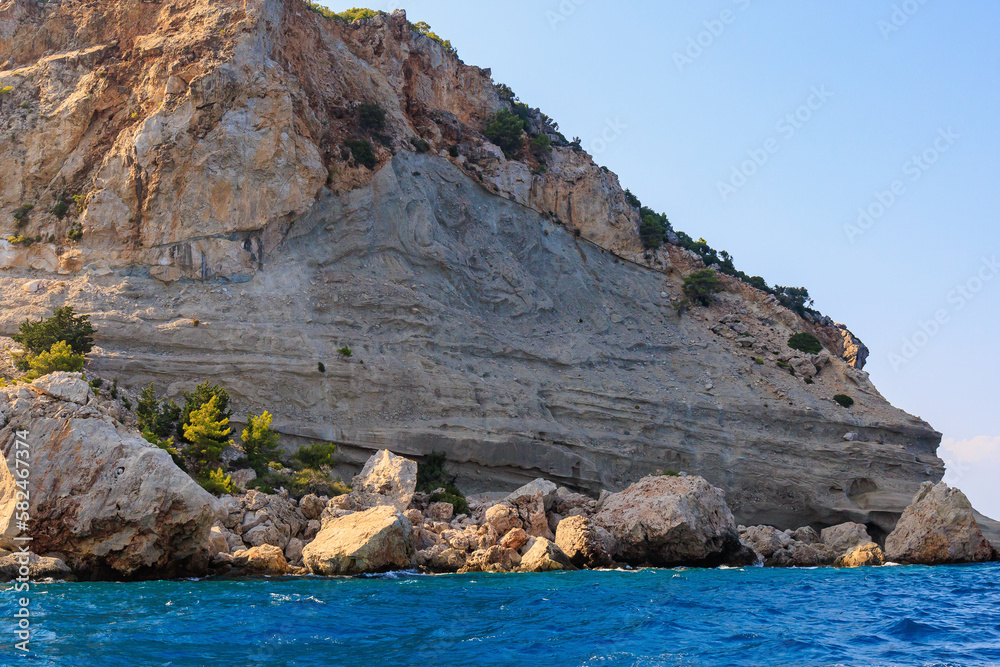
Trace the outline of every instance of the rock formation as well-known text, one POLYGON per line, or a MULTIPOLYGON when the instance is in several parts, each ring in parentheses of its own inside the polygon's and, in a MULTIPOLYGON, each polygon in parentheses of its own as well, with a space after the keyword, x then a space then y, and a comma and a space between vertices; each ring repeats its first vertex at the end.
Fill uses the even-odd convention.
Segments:
POLYGON ((11 334, 22 320, 67 304, 94 316, 99 346, 89 366, 134 388, 152 383, 172 397, 208 376, 222 379, 239 414, 269 409, 288 449, 318 439, 338 442, 345 479, 379 448, 414 457, 445 450, 466 491, 511 489, 538 477, 596 496, 602 489, 617 490, 659 469, 689 470, 724 490, 738 520, 787 527, 862 522, 880 539, 890 531, 922 481, 941 480, 940 437, 929 425, 888 405, 862 371, 866 349, 853 335, 825 320, 801 318, 764 293, 727 276, 717 303, 679 318, 674 309, 684 275, 704 265, 677 245, 644 252, 638 236, 639 217, 615 176, 564 140, 537 110, 531 113, 532 129, 554 139, 551 154, 509 159, 482 135, 491 114, 505 106, 487 70, 466 65, 436 41, 413 30, 402 11, 352 23, 323 18, 297 0, 176 0, 96 3, 5 0, 0 12, 0 131, 15 138, 0 145, 0 332, 11 334), (812 330, 828 346, 828 361, 789 355, 788 337, 812 330), (377 104, 386 112, 385 126, 374 133, 358 121, 363 103, 377 104), (347 144, 372 139, 373 170, 347 144), (857 401, 849 412, 831 400, 843 392, 857 401))
POLYGON ((332 520, 322 529, 313 542, 305 546, 302 556, 304 565, 314 574, 327 575, 347 575, 409 568, 413 562, 415 547, 412 523, 391 505, 385 505, 332 520))
POLYGON ((984 562, 998 559, 998 552, 984 536, 975 519, 972 507, 967 498, 962 492, 943 483, 937 484, 926 483, 921 488, 886 541, 886 557, 891 561, 901 563, 931 565, 984 562))
POLYGON ((618 545, 616 558, 628 564, 662 567, 697 564, 708 565, 753 563, 753 558, 746 559, 748 551, 741 545, 736 524, 721 491, 700 477, 676 477, 660 476, 645 478, 605 500, 594 520, 613 535, 618 545))
POLYGON ((868 543, 857 547, 850 552, 838 558, 834 563, 834 567, 843 568, 871 567, 875 567, 884 565, 886 561, 883 551, 877 544, 872 543, 868 543))
MULTIPOLYGON (((204 572, 209 560, 209 532, 220 511, 219 503, 175 465, 166 452, 148 443, 113 416, 113 406, 94 396, 86 382, 77 374, 55 373, 29 384, 0 389, 0 447, 7 461, 0 469, 0 499, 11 498, 16 489, 10 471, 16 469, 15 433, 27 430, 30 455, 31 526, 32 550, 39 555, 58 554, 73 571, 89 577, 169 576, 204 572)), ((13 507, 0 500, 0 525, 4 530, 0 548, 13 549, 13 507)))

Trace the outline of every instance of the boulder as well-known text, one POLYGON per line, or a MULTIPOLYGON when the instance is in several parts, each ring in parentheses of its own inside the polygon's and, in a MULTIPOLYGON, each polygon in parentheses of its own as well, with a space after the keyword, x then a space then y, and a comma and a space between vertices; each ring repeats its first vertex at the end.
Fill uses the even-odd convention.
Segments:
POLYGON ((430 504, 427 511, 430 518, 436 521, 442 521, 444 522, 451 521, 454 515, 454 507, 451 503, 443 502, 437 502, 430 504))
POLYGON ((613 558, 606 552, 596 525, 588 518, 581 516, 574 516, 562 519, 557 526, 555 543, 570 560, 576 568, 607 568, 613 566, 613 558))
POLYGON ((326 505, 320 498, 313 494, 308 494, 299 501, 299 508, 302 514, 307 521, 317 519, 320 517, 326 505))
POLYGON ((857 547, 874 542, 863 524, 848 522, 821 530, 821 540, 826 550, 830 552, 832 558, 849 553, 857 547))
POLYGON ((359 505, 366 508, 386 505, 395 507, 398 511, 406 511, 415 493, 417 468, 416 462, 395 455, 387 450, 380 450, 368 460, 360 474, 354 477, 352 484, 352 494, 357 500, 359 505))
POLYGON ((554 539, 546 513, 545 500, 542 491, 536 491, 534 495, 520 495, 513 502, 526 532, 531 536, 554 539))
POLYGON ((557 485, 544 479, 539 478, 519 488, 507 496, 506 500, 513 503, 523 497, 533 498, 538 493, 542 494, 546 512, 550 509, 557 498, 558 489, 557 485))
POLYGON ((15 479, 16 431, 27 431, 31 462, 33 551, 64 553, 67 565, 76 573, 97 573, 103 576, 134 576, 153 573, 161 577, 204 573, 210 560, 210 530, 226 514, 218 501, 175 465, 167 452, 145 441, 140 434, 116 421, 102 403, 83 406, 78 403, 90 388, 78 375, 54 373, 25 386, 0 388, 0 447, 8 464, 0 467, 0 548, 11 545, 14 506, 8 501, 16 495, 15 479))
POLYGON ((521 556, 515 551, 496 545, 485 549, 475 551, 467 557, 466 563, 458 572, 463 573, 483 572, 488 573, 500 573, 513 571, 521 562, 521 556))
POLYGON ((284 575, 290 573, 290 568, 284 554, 280 548, 272 545, 262 545, 246 550, 242 550, 232 554, 234 566, 256 574, 284 575))
POLYGON ((417 552, 415 559, 418 566, 433 572, 456 572, 465 566, 467 558, 466 553, 449 547, 443 543, 417 552))
POLYGON ((544 538, 536 538, 534 543, 521 559, 519 570, 523 572, 545 572, 561 570, 573 570, 577 569, 566 554, 553 542, 544 538))
POLYGON ((229 533, 225 528, 218 526, 213 526, 210 531, 209 536, 209 547, 208 552, 210 556, 214 556, 219 553, 229 553, 228 537, 229 533))
POLYGON ((984 562, 997 559, 997 552, 984 536, 975 519, 972 506, 965 495, 959 490, 942 483, 935 485, 927 481, 921 487, 910 506, 905 510, 896 527, 886 540, 886 557, 891 561, 899 563, 931 565, 984 562))
POLYGON ((850 552, 837 558, 834 563, 834 567, 843 568, 850 568, 880 566, 884 565, 886 561, 882 550, 876 543, 869 543, 857 547, 850 552))
POLYGON ((725 501, 723 492, 699 477, 650 476, 643 479, 621 492, 610 495, 604 502, 595 518, 596 523, 609 531, 618 543, 617 559, 629 564, 668 567, 683 565, 712 566, 723 564, 751 564, 756 558, 752 551, 741 544, 735 521, 725 501))
POLYGON ((516 551, 518 551, 528 542, 529 537, 525 531, 521 528, 514 528, 502 537, 499 543, 502 547, 516 551))
POLYGON ((794 539, 788 534, 770 526, 753 526, 748 528, 740 527, 740 540, 759 556, 764 566, 769 567, 812 567, 828 563, 830 559, 825 549, 794 539))
POLYGON ((290 563, 294 563, 301 560, 304 547, 304 543, 299 538, 291 538, 289 541, 284 553, 286 560, 290 563))
POLYGON ((415 539, 412 525, 406 517, 393 506, 385 505, 328 521, 314 540, 303 549, 303 563, 312 573, 329 576, 381 572, 408 568, 412 566, 415 549, 415 539))
POLYGON ((511 530, 515 528, 523 528, 523 524, 520 518, 518 511, 512 506, 506 503, 502 503, 493 506, 485 511, 483 521, 483 525, 488 526, 494 530, 496 534, 501 536, 506 534, 511 530))
POLYGON ((789 535, 792 539, 807 544, 814 544, 821 543, 822 539, 819 533, 811 527, 807 526, 791 531, 789 535))
POLYGON ((91 395, 91 387, 80 373, 55 372, 37 379, 29 385, 29 389, 39 394, 45 395, 58 400, 81 405, 86 405, 91 395))
POLYGON ((23 554, 14 553, 0 558, 0 581, 11 581, 21 577, 26 577, 33 581, 44 579, 73 579, 72 573, 69 567, 59 558, 42 557, 33 553, 23 554))

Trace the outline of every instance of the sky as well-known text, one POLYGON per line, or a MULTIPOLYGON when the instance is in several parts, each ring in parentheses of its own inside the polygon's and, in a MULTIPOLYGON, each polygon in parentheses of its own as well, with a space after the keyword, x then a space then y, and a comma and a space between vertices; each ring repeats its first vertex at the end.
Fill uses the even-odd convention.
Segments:
MULTIPOLYGON (((921 417, 945 435, 940 454, 949 466, 945 481, 964 490, 979 510, 1000 519, 1000 419, 997 387, 1000 359, 995 347, 1000 319, 1000 235, 996 200, 1000 190, 1000 42, 996 38, 1000 4, 986 0, 948 3, 938 0, 844 0, 834 3, 805 3, 798 0, 704 0, 695 1, 509 0, 501 4, 448 0, 374 0, 373 10, 407 9, 409 20, 429 22, 436 33, 452 41, 465 63, 491 68, 495 81, 509 84, 524 102, 553 117, 567 137, 575 137, 648 206, 667 214, 673 226, 734 255, 737 267, 772 284, 808 287, 820 311, 849 326, 873 351, 867 369, 883 395, 895 405, 921 417)), ((327 1, 337 12, 354 5, 327 1)))

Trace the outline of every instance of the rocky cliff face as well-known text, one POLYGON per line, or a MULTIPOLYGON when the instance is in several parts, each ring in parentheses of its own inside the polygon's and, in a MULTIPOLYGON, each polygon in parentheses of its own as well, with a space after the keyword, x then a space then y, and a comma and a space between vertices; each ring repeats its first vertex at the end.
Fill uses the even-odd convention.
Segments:
POLYGON ((617 489, 659 468, 691 471, 727 490, 727 501, 740 523, 792 526, 860 521, 879 535, 889 531, 922 482, 940 480, 944 467, 935 454, 941 434, 885 402, 861 369, 868 350, 845 329, 802 319, 763 293, 730 278, 716 305, 678 317, 674 310, 683 275, 702 266, 697 258, 673 245, 648 253, 638 240, 638 220, 615 176, 572 147, 556 145, 550 155, 509 160, 481 135, 489 116, 503 106, 487 70, 465 65, 438 43, 413 31, 402 12, 349 24, 320 17, 297 0, 174 0, 95 3, 0 0, 0 129, 12 139, 0 146, 0 237, 21 236, 36 242, 0 240, 0 332, 13 333, 20 321, 66 304, 93 315, 101 347, 90 366, 133 387, 152 382, 172 396, 204 377, 226 384, 239 411, 271 409, 288 446, 320 438, 340 443, 348 470, 380 447, 411 456, 446 450, 468 490, 494 489, 542 476, 580 490, 617 489), (356 108, 367 101, 386 109, 386 126, 374 137, 375 169, 360 166, 345 142, 363 135, 356 108), (816 332, 831 353, 810 358, 787 349, 788 335, 804 330, 816 332), (830 400, 843 392, 857 401, 850 412, 830 400))

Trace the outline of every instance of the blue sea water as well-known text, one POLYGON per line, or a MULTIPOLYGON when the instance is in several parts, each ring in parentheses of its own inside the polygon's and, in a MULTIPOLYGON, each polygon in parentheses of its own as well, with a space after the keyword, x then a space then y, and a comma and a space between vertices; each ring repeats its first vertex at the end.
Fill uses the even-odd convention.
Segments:
MULTIPOLYGON (((8 634, 0 664, 86 667, 212 665, 395 666, 543 665, 547 666, 844 665, 1000 665, 1000 565, 958 567, 893 567, 852 570, 815 569, 645 570, 512 575, 423 576, 403 573, 374 578, 214 580, 131 583, 58 583, 37 585, 32 592, 32 655, 18 657, 8 634)), ((0 613, 11 620, 16 595, 6 586, 0 613)))

